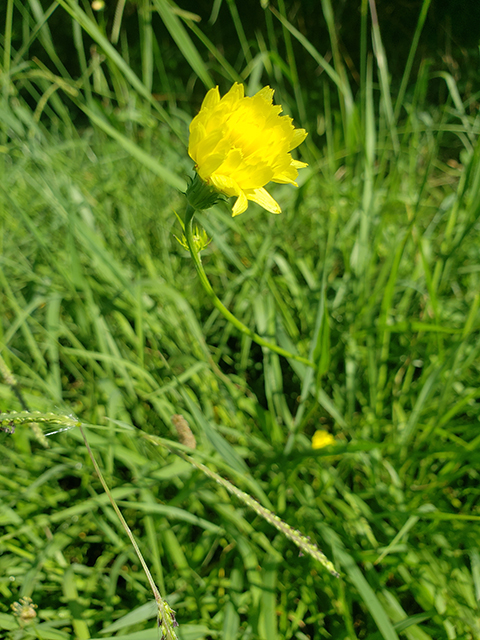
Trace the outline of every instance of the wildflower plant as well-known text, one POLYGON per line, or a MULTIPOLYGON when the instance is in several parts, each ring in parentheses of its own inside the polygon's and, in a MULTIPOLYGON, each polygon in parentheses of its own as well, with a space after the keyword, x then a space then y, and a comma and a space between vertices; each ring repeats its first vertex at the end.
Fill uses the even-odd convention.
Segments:
MULTIPOLYGON (((186 192, 187 206, 184 220, 179 219, 183 234, 177 241, 191 253, 202 284, 214 304, 230 322, 261 345, 287 357, 292 358, 314 367, 310 361, 268 342, 253 332, 228 311, 214 293, 201 263, 200 254, 210 242, 205 232, 192 225, 196 211, 208 209, 222 199, 233 195, 236 199, 231 212, 235 216, 245 211, 251 200, 273 213, 280 213, 280 206, 264 188, 270 181, 296 185, 297 170, 307 165, 293 159, 290 152, 304 140, 307 134, 304 129, 295 129, 289 116, 280 116, 281 107, 273 105, 273 90, 266 86, 252 98, 245 97, 243 86, 235 83, 228 93, 221 99, 217 88, 208 91, 200 112, 192 122, 189 154, 195 162, 196 174, 186 192)), ((158 588, 133 534, 116 502, 91 449, 81 422, 74 416, 30 411, 23 401, 24 411, 3 413, 0 418, 0 430, 7 437, 19 426, 27 424, 53 425, 61 427, 51 434, 73 428, 78 428, 97 475, 120 523, 128 536, 145 574, 156 603, 158 633, 162 640, 176 640, 178 624, 173 610, 158 588)), ((149 434, 143 434, 144 438, 156 446, 163 446, 212 479, 274 527, 297 546, 301 555, 308 554, 321 563, 333 576, 338 577, 336 569, 315 543, 233 484, 190 456, 181 447, 191 452, 196 448, 195 438, 187 422, 182 415, 176 414, 171 417, 180 441, 180 447, 149 434)), ((36 615, 31 602, 22 601, 13 607, 14 615, 26 620, 36 615)), ((16 388, 16 382, 4 362, 0 372, 11 387, 16 388)))
POLYGON ((234 83, 230 90, 221 98, 218 87, 209 90, 201 106, 200 111, 190 124, 189 156, 194 160, 196 173, 186 192, 187 206, 183 226, 184 236, 181 242, 190 252, 203 287, 215 306, 227 320, 257 343, 285 357, 293 359, 314 368, 314 364, 308 359, 293 353, 265 340, 237 319, 222 303, 214 292, 203 268, 199 253, 206 243, 198 240, 202 235, 192 230, 195 211, 208 209, 224 196, 236 198, 232 208, 232 215, 237 216, 247 209, 249 201, 255 202, 268 211, 277 214, 281 212, 281 208, 264 187, 270 182, 297 185, 298 170, 307 166, 304 162, 295 160, 290 153, 305 140, 307 133, 304 129, 295 129, 289 116, 282 115, 282 106, 273 104, 274 90, 267 86, 263 88, 252 97, 245 97, 243 84, 234 83))
MULTIPOLYGON (((190 129, 189 155, 195 162, 196 174, 186 192, 187 204, 184 223, 180 220, 184 235, 180 243, 189 250, 204 289, 216 307, 228 321, 259 344, 279 354, 315 368, 311 361, 265 340, 242 323, 226 308, 213 291, 202 264, 200 254, 206 243, 198 229, 193 230, 194 211, 208 209, 224 196, 236 198, 231 214, 236 217, 247 209, 249 200, 276 214, 281 212, 280 206, 264 188, 270 181, 297 186, 298 169, 303 168, 308 164, 293 159, 290 152, 305 140, 307 133, 304 129, 295 129, 289 116, 281 116, 282 107, 273 105, 273 90, 267 85, 252 98, 244 97, 244 86, 235 82, 229 92, 221 99, 218 86, 207 93, 199 113, 191 122, 190 129)), ((203 465, 186 456, 184 452, 174 451, 224 487, 295 543, 298 547, 319 561, 334 577, 339 575, 332 564, 315 544, 248 495, 203 465)), ((181 416, 174 416, 173 421, 180 437, 185 426, 181 416)))

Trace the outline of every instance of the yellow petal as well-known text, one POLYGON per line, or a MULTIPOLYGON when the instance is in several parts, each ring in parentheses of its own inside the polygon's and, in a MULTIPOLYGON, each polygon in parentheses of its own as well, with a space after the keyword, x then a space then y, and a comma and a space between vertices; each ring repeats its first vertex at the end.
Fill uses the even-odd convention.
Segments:
POLYGON ((297 147, 304 141, 308 134, 304 129, 295 129, 293 132, 292 139, 290 145, 289 151, 292 150, 297 147))
POLYGON ((212 154, 207 157, 205 161, 198 165, 197 172, 199 174, 203 181, 207 182, 211 178, 214 173, 224 162, 225 158, 225 154, 221 153, 212 154))
POLYGON ((302 161, 292 160, 292 166, 296 168, 297 169, 304 168, 308 166, 308 163, 300 162, 302 161))
POLYGON ((197 163, 197 156, 198 146, 201 142, 205 136, 205 131, 204 127, 200 124, 195 122, 195 118, 190 125, 190 134, 189 141, 188 152, 191 158, 197 163))
POLYGON ((236 102, 244 98, 244 84, 234 83, 231 88, 223 98, 221 99, 222 103, 231 103, 236 102))
POLYGON ((254 189, 246 191, 246 195, 248 199, 258 204, 269 212, 277 214, 281 213, 281 208, 271 195, 263 188, 254 189))
POLYGON ((258 97, 261 98, 270 104, 272 104, 274 92, 275 91, 268 86, 265 86, 259 91, 255 94, 254 99, 258 97))
POLYGON ((219 90, 217 85, 216 87, 209 90, 206 95, 202 103, 201 107, 201 111, 206 110, 213 109, 220 101, 220 95, 219 90))
POLYGON ((223 193, 228 196, 240 196, 241 190, 239 186, 234 179, 228 176, 216 174, 214 174, 209 178, 212 184, 219 192, 223 193))
POLYGON ((232 175, 234 178, 234 172, 240 167, 243 160, 243 155, 240 149, 235 148, 229 150, 222 165, 219 169, 218 173, 228 175, 232 175))
POLYGON ((240 165, 236 171, 232 175, 241 187, 245 190, 257 189, 270 182, 273 178, 273 170, 267 166, 262 167, 261 165, 254 168, 250 165, 240 165))
POLYGON ((295 181, 298 175, 298 171, 294 166, 290 165, 291 166, 283 167, 281 170, 277 171, 272 179, 272 181, 283 184, 290 184, 298 186, 295 181))
POLYGON ((245 211, 248 207, 248 201, 245 192, 241 191, 232 209, 232 217, 239 215, 245 211))

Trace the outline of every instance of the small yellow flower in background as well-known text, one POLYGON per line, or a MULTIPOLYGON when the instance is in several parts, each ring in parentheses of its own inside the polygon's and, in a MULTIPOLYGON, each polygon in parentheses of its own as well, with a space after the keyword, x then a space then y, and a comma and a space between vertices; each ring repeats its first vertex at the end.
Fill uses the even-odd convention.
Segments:
POLYGON ((264 187, 269 181, 298 186, 295 181, 299 169, 308 165, 293 159, 290 152, 303 142, 307 135, 305 129, 295 129, 289 116, 280 116, 282 109, 280 105, 273 105, 274 90, 267 86, 251 97, 244 97, 244 85, 236 83, 222 99, 217 87, 208 91, 198 114, 190 124, 189 154, 195 163, 195 168, 202 181, 224 195, 237 197, 232 210, 233 217, 247 210, 249 200, 255 202, 272 213, 281 213, 280 207, 264 187))
POLYGON ((328 432, 324 430, 317 430, 312 438, 312 449, 318 449, 323 448, 332 444, 335 444, 335 438, 328 432))

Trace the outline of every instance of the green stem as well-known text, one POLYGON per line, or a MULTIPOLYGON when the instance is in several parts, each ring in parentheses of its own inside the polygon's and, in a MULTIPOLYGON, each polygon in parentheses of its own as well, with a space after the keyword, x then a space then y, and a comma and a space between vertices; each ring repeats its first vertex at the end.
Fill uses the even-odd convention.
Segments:
POLYGON ((83 429, 81 423, 77 423, 88 453, 100 481, 109 499, 112 506, 130 541, 141 564, 153 593, 158 608, 159 616, 159 624, 165 637, 169 640, 176 640, 177 636, 173 629, 172 622, 172 611, 168 604, 164 601, 155 583, 131 530, 121 512, 114 499, 92 452, 83 429))
POLYGON ((293 359, 309 367, 315 368, 315 364, 308 359, 292 353, 284 349, 273 343, 267 341, 244 324, 226 308, 214 292, 205 272, 199 255, 196 249, 193 234, 193 219, 196 212, 191 205, 187 203, 184 225, 184 231, 188 247, 203 288, 211 300, 214 306, 221 312, 224 317, 240 331, 248 336, 259 345, 287 358, 293 359))

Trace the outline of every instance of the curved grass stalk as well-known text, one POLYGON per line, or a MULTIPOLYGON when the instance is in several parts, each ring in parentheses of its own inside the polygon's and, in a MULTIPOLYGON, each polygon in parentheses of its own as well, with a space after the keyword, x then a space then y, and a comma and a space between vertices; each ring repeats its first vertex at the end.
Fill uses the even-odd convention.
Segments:
POLYGON ((247 493, 238 488, 230 482, 201 463, 188 456, 182 451, 170 449, 175 453, 195 467, 197 469, 226 489, 229 493, 235 496, 258 515, 275 527, 281 533, 301 550, 299 551, 307 554, 319 562, 337 579, 341 576, 327 557, 310 538, 291 526, 285 522, 274 513, 259 503, 247 493))
MULTIPOLYGON (((173 611, 168 604, 162 597, 152 577, 134 537, 114 499, 104 479, 89 445, 80 421, 74 416, 49 413, 23 411, 0 414, 0 428, 25 425, 32 422, 55 425, 60 425, 65 428, 79 427, 86 447, 95 469, 114 510, 129 538, 145 573, 155 598, 159 612, 159 625, 166 640, 178 640, 173 627, 177 625, 173 611)), ((199 462, 187 455, 180 447, 176 447, 173 443, 149 434, 142 433, 143 437, 156 446, 162 446, 183 459, 222 486, 232 495, 236 496, 239 500, 272 525, 299 548, 300 552, 309 555, 319 562, 335 577, 340 577, 333 564, 311 539, 285 522, 270 510, 264 507, 251 496, 239 489, 230 482, 199 462)))
POLYGON ((106 482, 89 445, 81 422, 74 415, 65 415, 35 411, 26 411, 18 412, 0 413, 0 430, 7 430, 11 433, 16 427, 34 422, 53 425, 60 425, 62 430, 78 427, 90 458, 104 490, 107 495, 114 510, 133 547, 147 578, 158 608, 158 625, 165 640, 179 640, 173 628, 178 626, 175 617, 175 613, 161 595, 155 583, 138 545, 106 482))
POLYGON ((251 496, 239 489, 227 480, 216 473, 209 468, 187 455, 181 450, 166 444, 158 439, 152 440, 153 437, 144 434, 146 438, 162 445, 183 459, 222 486, 231 494, 235 496, 258 515, 274 526, 277 530, 294 543, 299 549, 301 554, 308 554, 323 565, 331 575, 338 578, 340 575, 336 570, 333 564, 320 549, 311 539, 292 527, 271 511, 263 506, 251 496))

